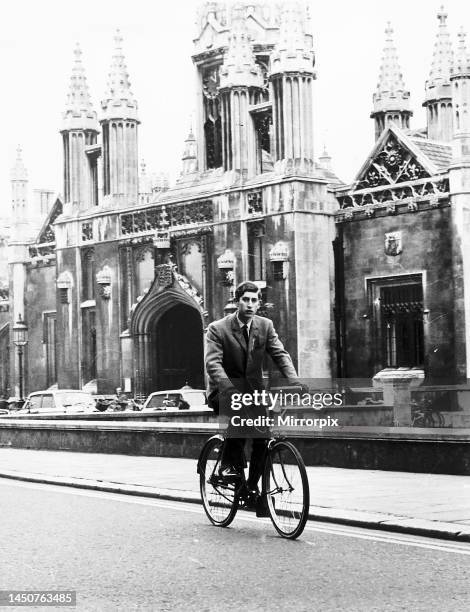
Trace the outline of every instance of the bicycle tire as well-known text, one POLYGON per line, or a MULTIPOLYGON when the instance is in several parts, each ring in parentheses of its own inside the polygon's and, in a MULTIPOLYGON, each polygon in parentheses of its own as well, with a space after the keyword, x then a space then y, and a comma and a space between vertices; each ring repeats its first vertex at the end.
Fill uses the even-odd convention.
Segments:
POLYGON ((276 531, 284 538, 295 539, 301 535, 305 527, 308 516, 310 494, 307 474, 304 462, 298 450, 289 442, 283 440, 275 442, 270 448, 267 455, 263 473, 263 494, 265 494, 270 517, 276 531))
POLYGON ((207 441, 202 450, 198 462, 198 471, 200 478, 200 490, 202 502, 205 512, 210 521, 216 526, 225 527, 229 526, 232 522, 237 512, 239 500, 236 485, 223 482, 218 476, 218 469, 220 465, 221 454, 224 441, 219 436, 215 436, 207 441))
POLYGON ((417 414, 413 416, 412 420, 411 427, 425 427, 429 426, 426 423, 425 419, 425 415, 422 413, 417 413, 417 414))
POLYGON ((426 413, 424 416, 423 423, 423 427, 427 428, 431 428, 435 427, 435 423, 433 417, 431 413, 426 413))

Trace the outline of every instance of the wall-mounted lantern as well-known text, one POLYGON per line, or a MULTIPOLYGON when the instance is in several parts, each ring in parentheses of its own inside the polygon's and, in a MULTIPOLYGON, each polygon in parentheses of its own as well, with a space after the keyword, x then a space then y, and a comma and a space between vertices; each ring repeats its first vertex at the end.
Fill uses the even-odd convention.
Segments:
POLYGON ((58 277, 56 283, 58 289, 59 295, 59 300, 60 304, 70 304, 70 293, 73 283, 72 277, 69 271, 63 271, 58 277))
POLYGON ((288 245, 284 242, 277 242, 271 249, 269 252, 269 259, 271 263, 273 278, 275 280, 283 280, 287 277, 289 254, 288 245))
POLYGON ((233 286, 235 277, 234 276, 235 263, 236 261, 234 253, 230 249, 226 249, 224 253, 217 258, 217 264, 219 271, 222 284, 226 286, 233 286))
POLYGON ((111 269, 106 264, 96 275, 96 281, 98 285, 101 297, 104 299, 110 299, 111 295, 111 288, 112 276, 111 269))
POLYGON ((18 352, 19 368, 19 392, 20 400, 23 401, 24 397, 24 369, 23 358, 24 350, 28 343, 28 328, 22 318, 21 314, 18 315, 18 320, 13 327, 13 342, 17 348, 18 352))

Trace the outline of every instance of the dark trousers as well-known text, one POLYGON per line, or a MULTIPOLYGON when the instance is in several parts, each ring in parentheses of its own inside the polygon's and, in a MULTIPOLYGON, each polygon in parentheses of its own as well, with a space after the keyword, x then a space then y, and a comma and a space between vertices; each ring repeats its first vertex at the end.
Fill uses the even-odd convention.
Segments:
MULTIPOLYGON (((262 474, 265 455, 269 438, 262 438, 258 437, 252 439, 252 450, 249 470, 249 474, 247 483, 249 488, 255 488, 262 474)), ((246 464, 244 460, 244 449, 247 438, 232 438, 230 437, 225 440, 221 463, 223 466, 230 465, 242 470, 246 464)))

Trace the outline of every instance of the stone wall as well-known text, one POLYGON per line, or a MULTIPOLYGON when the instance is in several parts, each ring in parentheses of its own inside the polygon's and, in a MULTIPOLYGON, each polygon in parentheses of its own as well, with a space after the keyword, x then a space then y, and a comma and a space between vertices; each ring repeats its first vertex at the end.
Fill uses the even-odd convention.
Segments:
POLYGON ((455 369, 453 346, 454 290, 452 268, 452 250, 450 224, 450 207, 392 216, 386 216, 343 223, 346 348, 346 373, 348 377, 371 377, 385 365, 373 357, 376 350, 374 322, 367 294, 367 279, 417 273, 423 273, 424 307, 430 311, 424 322, 425 346, 425 373, 435 379, 451 378, 455 369), (401 231, 403 247, 401 254, 394 256, 385 255, 385 233, 401 231))
POLYGON ((25 294, 25 304, 30 305, 34 304, 34 308, 27 307, 27 322, 29 333, 29 340, 26 352, 25 366, 27 386, 25 390, 25 395, 30 392, 47 388, 47 356, 46 352, 47 346, 44 341, 44 313, 56 311, 56 296, 55 291, 56 269, 55 265, 30 267, 27 271, 25 294))
MULTIPOLYGON (((68 297, 68 303, 62 303, 57 297, 57 350, 58 372, 58 388, 80 389, 80 328, 79 306, 80 302, 79 271, 78 248, 67 248, 57 252, 57 273, 69 272, 72 279, 72 285, 68 297)), ((57 291, 54 285, 54 293, 57 291)))

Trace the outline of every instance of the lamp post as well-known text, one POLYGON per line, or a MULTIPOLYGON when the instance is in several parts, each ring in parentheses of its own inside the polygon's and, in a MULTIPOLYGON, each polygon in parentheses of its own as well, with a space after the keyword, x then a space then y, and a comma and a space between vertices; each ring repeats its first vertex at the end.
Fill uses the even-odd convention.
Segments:
POLYGON ((18 320, 13 327, 13 342, 18 349, 19 369, 19 390, 20 400, 24 401, 24 385, 23 362, 23 348, 28 344, 28 328, 22 319, 21 313, 18 316, 18 320))

